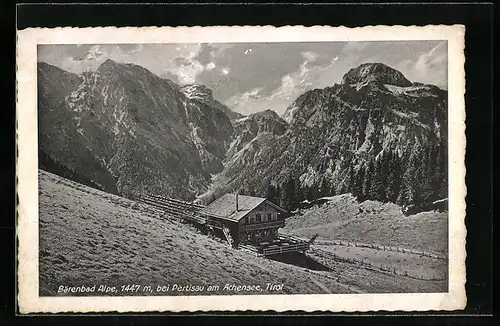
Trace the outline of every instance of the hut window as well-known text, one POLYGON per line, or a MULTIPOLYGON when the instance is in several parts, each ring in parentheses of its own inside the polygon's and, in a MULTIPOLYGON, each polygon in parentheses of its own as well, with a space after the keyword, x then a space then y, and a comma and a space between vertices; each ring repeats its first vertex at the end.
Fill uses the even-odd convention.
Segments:
POLYGON ((257 223, 261 222, 261 215, 262 214, 258 213, 254 215, 256 216, 256 221, 257 223))
POLYGON ((267 218, 270 222, 272 219, 273 214, 272 213, 268 213, 267 216, 267 218))

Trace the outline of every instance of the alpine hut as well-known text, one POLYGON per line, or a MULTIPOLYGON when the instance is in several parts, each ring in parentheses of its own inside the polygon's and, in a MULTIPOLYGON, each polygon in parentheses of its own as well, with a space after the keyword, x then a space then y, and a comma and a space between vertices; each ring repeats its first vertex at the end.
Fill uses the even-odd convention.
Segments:
POLYGON ((214 233, 216 229, 222 231, 230 245, 245 249, 245 248, 264 255, 293 251, 306 251, 309 247, 309 243, 295 238, 282 236, 278 234, 278 229, 285 226, 285 214, 287 211, 265 198, 241 195, 228 193, 213 202, 200 210, 199 214, 206 219, 206 227, 214 233))

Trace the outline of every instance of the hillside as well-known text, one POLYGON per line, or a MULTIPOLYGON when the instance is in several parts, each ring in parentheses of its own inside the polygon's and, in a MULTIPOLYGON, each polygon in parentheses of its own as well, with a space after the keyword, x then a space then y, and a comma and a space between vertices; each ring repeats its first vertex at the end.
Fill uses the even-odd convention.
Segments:
POLYGON ((332 197, 322 205, 314 205, 310 208, 300 210, 288 219, 283 232, 303 237, 309 237, 319 233, 318 244, 322 241, 342 240, 389 246, 394 246, 447 254, 448 250, 448 213, 430 212, 423 212, 405 217, 401 211, 401 207, 392 203, 384 203, 368 200, 360 203, 349 193, 332 197))
MULTIPOLYGON (((44 171, 39 170, 39 244, 40 296, 56 295, 59 285, 78 286, 104 285, 120 287, 129 284, 152 286, 171 284, 205 286, 203 291, 190 294, 207 294, 207 285, 219 285, 221 289, 210 294, 229 294, 234 292, 222 290, 225 284, 247 285, 284 284, 283 290, 276 292, 237 292, 241 294, 304 293, 429 292, 443 291, 446 287, 446 281, 426 281, 361 267, 333 257, 324 250, 315 250, 308 256, 293 260, 293 265, 285 257, 279 261, 255 257, 247 253, 230 248, 224 243, 201 234, 195 228, 164 215, 149 206, 91 188, 44 171)), ((167 294, 159 292, 146 293, 140 292, 110 293, 106 295, 182 295, 186 292, 171 292, 167 294)))

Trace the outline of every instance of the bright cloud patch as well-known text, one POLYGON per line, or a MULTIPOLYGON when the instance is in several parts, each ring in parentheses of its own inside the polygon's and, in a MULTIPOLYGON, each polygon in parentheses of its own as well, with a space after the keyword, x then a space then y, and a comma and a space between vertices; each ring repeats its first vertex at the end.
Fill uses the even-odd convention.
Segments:
POLYGON ((425 83, 433 84, 443 88, 447 89, 447 43, 444 41, 433 48, 428 52, 421 55, 414 60, 409 60, 404 64, 413 72, 411 78, 418 81, 425 81, 425 83))

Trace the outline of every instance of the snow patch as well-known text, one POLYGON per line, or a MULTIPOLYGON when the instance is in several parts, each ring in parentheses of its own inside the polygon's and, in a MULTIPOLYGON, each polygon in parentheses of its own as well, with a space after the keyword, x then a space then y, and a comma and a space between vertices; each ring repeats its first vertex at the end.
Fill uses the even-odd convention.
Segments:
POLYGON ((417 113, 404 113, 400 111, 395 110, 391 110, 393 113, 403 118, 405 118, 412 123, 428 131, 430 131, 430 127, 428 125, 424 124, 417 119, 418 115, 417 113))
POLYGON ((427 85, 420 85, 404 87, 387 84, 384 84, 385 88, 395 95, 402 95, 414 97, 439 97, 435 94, 431 93, 431 87, 427 85))
POLYGON ((283 118, 284 122, 285 120, 289 125, 293 119, 295 112, 300 108, 296 105, 292 106, 294 107, 289 107, 285 112, 282 118, 283 118))
POLYGON ((367 122, 367 123, 365 131, 365 139, 363 143, 360 147, 357 152, 357 154, 368 151, 370 147, 371 144, 370 137, 375 130, 375 128, 371 121, 371 118, 369 118, 367 122))
POLYGON ((246 121, 250 119, 250 116, 248 116, 235 120, 235 123, 238 123, 246 121))

